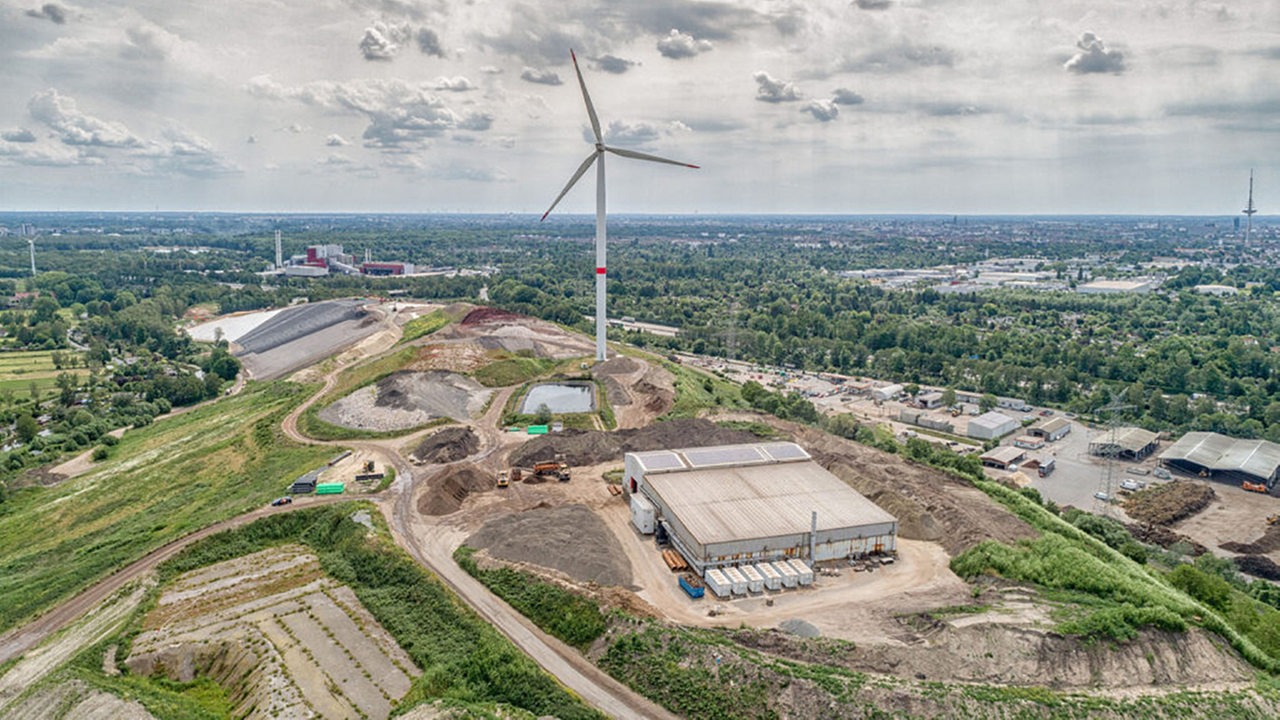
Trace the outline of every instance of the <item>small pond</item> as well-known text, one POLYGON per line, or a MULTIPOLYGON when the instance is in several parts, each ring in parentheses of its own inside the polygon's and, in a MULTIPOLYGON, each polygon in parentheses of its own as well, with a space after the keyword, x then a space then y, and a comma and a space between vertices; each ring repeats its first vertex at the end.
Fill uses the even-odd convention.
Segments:
POLYGON ((594 387, 589 383, 544 383, 532 387, 527 394, 521 407, 520 413, 532 415, 537 413, 540 406, 545 405, 555 414, 591 412, 594 408, 594 387))

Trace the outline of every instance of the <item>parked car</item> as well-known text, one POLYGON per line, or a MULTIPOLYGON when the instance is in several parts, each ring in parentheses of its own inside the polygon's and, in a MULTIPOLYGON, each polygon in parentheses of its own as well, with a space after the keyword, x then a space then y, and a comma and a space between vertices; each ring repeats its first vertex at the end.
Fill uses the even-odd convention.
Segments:
POLYGON ((1040 410, 1039 415, 1043 417, 1048 417, 1054 414, 1052 410, 1048 409, 1045 409, 1041 411, 1040 410))
POLYGON ((1106 502, 1110 502, 1111 498, 1106 492, 1102 491, 1098 491, 1094 493, 1094 497, 1099 500, 1106 502))
POLYGON ((1171 475, 1169 471, 1164 468, 1156 468, 1153 472, 1154 476, 1160 479, 1166 480, 1171 479, 1171 475))
POLYGON ((288 505, 292 503, 292 498, 289 496, 285 496, 276 499, 271 502, 271 506, 281 506, 288 505))

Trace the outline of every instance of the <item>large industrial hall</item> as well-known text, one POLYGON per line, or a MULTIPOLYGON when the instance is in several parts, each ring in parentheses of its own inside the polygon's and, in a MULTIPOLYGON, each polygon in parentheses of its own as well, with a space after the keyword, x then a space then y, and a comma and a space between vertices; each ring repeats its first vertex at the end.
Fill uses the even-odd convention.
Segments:
POLYGON ((784 558, 806 558, 810 563, 896 550, 897 520, 815 462, 801 446, 787 442, 766 443, 630 453, 625 454, 626 485, 632 495, 633 519, 642 532, 657 529, 653 521, 670 536, 671 542, 700 574, 711 568, 784 558))
POLYGON ((1159 456, 1161 465, 1187 473, 1235 484, 1245 482, 1263 484, 1270 491, 1274 491, 1280 472, 1280 445, 1269 441, 1256 439, 1237 439, 1210 432, 1188 432, 1159 456))

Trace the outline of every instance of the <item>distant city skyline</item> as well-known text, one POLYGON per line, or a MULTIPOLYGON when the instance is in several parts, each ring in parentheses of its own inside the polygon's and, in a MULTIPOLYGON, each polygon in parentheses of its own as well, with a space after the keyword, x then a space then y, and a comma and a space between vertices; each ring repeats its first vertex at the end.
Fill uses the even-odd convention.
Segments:
MULTIPOLYGON (((945 5, 927 0, 858 0, 834 3, 574 0, 551 4, 433 0, 319 0, 303 3, 49 2, 0 0, 0 90, 0 210, 541 213, 590 147, 568 48, 577 50, 610 144, 700 163, 696 174, 618 163, 610 167, 610 213, 1045 214, 1238 215, 1245 206, 1251 167, 1260 218, 1280 209, 1280 3, 1063 2, 1033 5, 1015 0, 945 5)), ((565 213, 589 213, 595 197, 579 187, 561 203, 565 213)))

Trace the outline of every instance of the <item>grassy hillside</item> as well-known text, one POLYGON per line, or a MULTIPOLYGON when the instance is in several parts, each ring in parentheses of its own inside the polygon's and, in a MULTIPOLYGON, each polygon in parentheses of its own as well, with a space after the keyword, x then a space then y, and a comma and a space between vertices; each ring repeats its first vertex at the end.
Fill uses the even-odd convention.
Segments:
POLYGON ((295 445, 282 436, 278 425, 286 413, 308 394, 303 386, 273 382, 143 429, 128 431, 109 459, 91 472, 53 487, 32 487, 16 492, 0 509, 0 631, 6 630, 163 544, 222 519, 241 514, 280 494, 291 479, 325 462, 334 449, 295 445))

